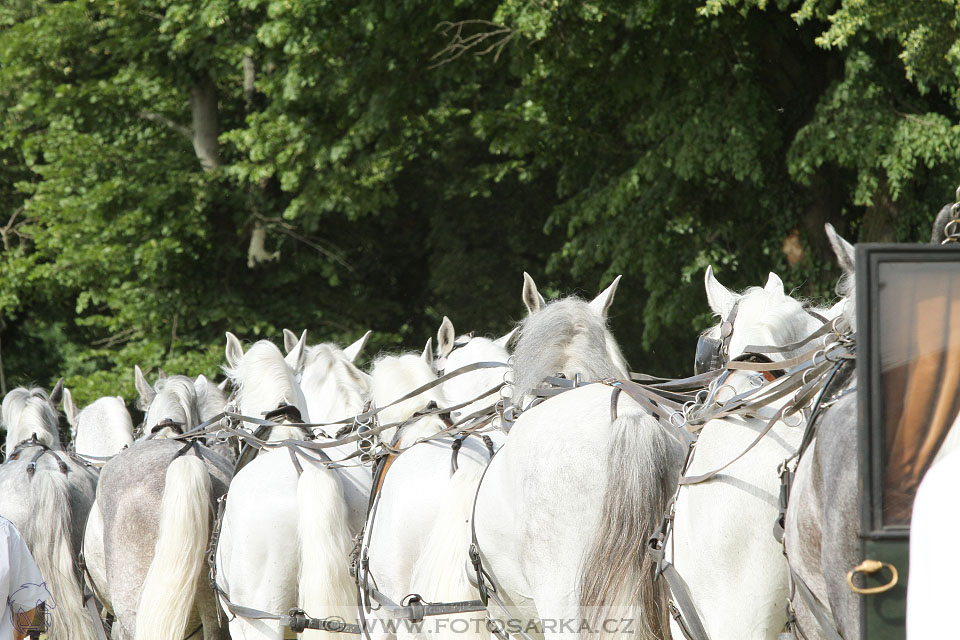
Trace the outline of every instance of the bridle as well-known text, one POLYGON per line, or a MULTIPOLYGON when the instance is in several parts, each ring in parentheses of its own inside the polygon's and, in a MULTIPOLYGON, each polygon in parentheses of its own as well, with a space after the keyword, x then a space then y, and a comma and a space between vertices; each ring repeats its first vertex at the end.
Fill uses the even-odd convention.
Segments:
POLYGON ((697 375, 722 368, 728 359, 729 353, 729 347, 739 306, 739 300, 737 300, 720 326, 720 339, 712 338, 702 334, 698 339, 693 372, 697 375))
MULTIPOLYGON (((720 326, 720 339, 712 338, 702 334, 698 339, 693 372, 697 375, 723 368, 729 360, 729 347, 739 306, 739 300, 737 300, 720 326)), ((749 352, 737 357, 736 360, 771 363, 772 359, 763 354, 749 352)), ((829 321, 818 313, 810 309, 804 308, 805 313, 825 324, 829 321)), ((782 369, 770 372, 777 377, 784 375, 782 369)))

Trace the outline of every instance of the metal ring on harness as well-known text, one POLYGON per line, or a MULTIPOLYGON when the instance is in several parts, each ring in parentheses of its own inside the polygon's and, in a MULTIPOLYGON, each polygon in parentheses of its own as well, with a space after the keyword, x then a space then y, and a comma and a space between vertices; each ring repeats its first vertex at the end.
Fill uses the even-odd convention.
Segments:
POLYGON ((804 418, 802 409, 796 409, 792 411, 785 412, 781 418, 781 422, 782 422, 787 426, 793 428, 798 427, 803 424, 804 418), (791 415, 797 416, 797 422, 792 424, 786 419, 791 415))
POLYGON ((718 406, 722 406, 737 395, 737 391, 734 387, 729 384, 724 384, 717 388, 714 394, 714 400, 718 406), (725 389, 729 390, 732 394, 729 398, 723 399, 720 398, 720 392, 725 389))
POLYGON ((681 428, 685 425, 687 421, 686 417, 684 413, 675 411, 670 416, 669 421, 671 425, 677 428, 681 428), (677 417, 678 422, 673 421, 677 417))
POLYGON ((846 577, 847 584, 854 593, 861 595, 869 595, 883 593, 890 590, 897 585, 899 577, 896 567, 892 564, 876 560, 866 559, 849 572, 846 577), (853 582, 853 576, 857 573, 872 574, 877 572, 885 567, 891 572, 891 578, 889 582, 883 585, 875 587, 858 587, 853 582))

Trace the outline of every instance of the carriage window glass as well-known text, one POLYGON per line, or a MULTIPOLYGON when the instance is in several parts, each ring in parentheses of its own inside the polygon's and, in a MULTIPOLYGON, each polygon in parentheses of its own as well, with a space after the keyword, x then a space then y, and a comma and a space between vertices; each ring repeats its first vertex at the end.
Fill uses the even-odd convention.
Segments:
POLYGON ((889 262, 878 263, 876 328, 879 333, 879 363, 881 376, 883 441, 882 526, 909 525, 913 499, 919 482, 936 457, 957 417, 960 406, 960 295, 960 262, 889 262))

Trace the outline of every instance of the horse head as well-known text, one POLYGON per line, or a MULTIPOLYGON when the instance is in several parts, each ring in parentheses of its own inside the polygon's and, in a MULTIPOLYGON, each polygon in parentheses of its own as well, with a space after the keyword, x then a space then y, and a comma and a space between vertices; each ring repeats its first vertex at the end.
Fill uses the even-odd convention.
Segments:
MULTIPOLYGON (((305 398, 297 381, 295 371, 291 366, 291 361, 295 360, 294 364, 302 365, 302 350, 295 359, 284 357, 279 348, 270 341, 262 340, 255 343, 244 353, 243 348, 235 335, 227 331, 227 342, 225 351, 227 363, 223 370, 232 383, 236 394, 235 402, 240 413, 247 416, 259 418, 283 405, 295 406, 304 422, 310 421, 305 398)), ((302 429, 292 427, 284 431, 276 429, 271 430, 270 439, 276 439, 288 436, 295 437, 294 430, 302 434, 302 429)), ((305 333, 299 342, 305 341, 305 333)))
MULTIPOLYGON (((733 292, 720 283, 714 275, 712 267, 708 267, 705 276, 705 287, 710 308, 722 321, 704 333, 704 337, 720 345, 720 356, 725 360, 732 360, 745 354, 749 345, 786 345, 797 341, 809 335, 822 325, 823 320, 811 314, 803 303, 785 293, 781 278, 771 272, 764 287, 752 287, 740 294, 733 292)), ((789 354, 771 353, 770 357, 775 360, 787 358, 789 354)))
POLYGON ((62 449, 58 428, 58 417, 56 405, 59 404, 63 383, 62 378, 49 396, 43 389, 35 387, 31 388, 20 387, 12 390, 4 397, 0 411, 7 434, 6 439, 6 451, 8 456, 16 445, 32 438, 52 449, 62 449))
POLYGON ((584 380, 598 380, 611 377, 624 378, 628 376, 627 366, 616 340, 606 326, 607 315, 620 280, 620 275, 602 292, 589 302, 573 296, 541 304, 542 299, 528 274, 525 274, 524 299, 531 312, 519 325, 514 360, 515 382, 513 392, 515 399, 527 395, 540 385, 545 378, 560 373, 571 379, 579 373, 584 380))
MULTIPOLYGON (((380 408, 379 419, 380 424, 398 423, 409 420, 433 403, 440 407, 448 405, 438 385, 434 387, 396 404, 393 403, 419 388, 435 381, 437 377, 430 364, 423 358, 414 354, 406 354, 398 356, 384 356, 375 361, 371 373, 371 394, 374 406, 380 408)), ((442 423, 437 416, 430 416, 419 420, 413 421, 402 429, 398 435, 395 428, 388 429, 380 434, 381 441, 389 443, 397 440, 399 446, 403 447, 410 446, 417 438, 437 432, 442 428, 442 423)))
POLYGON ((333 343, 324 343, 307 347, 305 353, 300 383, 312 420, 316 422, 326 422, 338 420, 361 412, 369 392, 369 377, 354 365, 354 361, 370 332, 366 333, 364 337, 343 350, 333 343))
POLYGON ((63 392, 63 409, 71 429, 71 436, 76 453, 98 456, 108 456, 116 454, 124 447, 133 443, 134 428, 130 414, 122 397, 118 396, 101 397, 80 410, 75 403, 69 390, 65 388, 63 392))
POLYGON ((155 385, 150 385, 139 366, 135 366, 135 386, 139 394, 138 406, 145 412, 143 425, 144 435, 154 438, 164 438, 188 431, 202 422, 193 379, 182 375, 164 376, 157 379, 155 385))
MULTIPOLYGON (((495 340, 468 333, 455 338, 454 325, 445 315, 438 333, 438 350, 434 366, 440 375, 452 372, 472 364, 482 362, 495 362, 504 363, 503 367, 485 368, 458 375, 444 382, 441 388, 449 406, 454 406, 475 398, 502 383, 509 368, 507 364, 509 357, 506 345, 515 333, 516 329, 495 340)), ((490 404, 488 400, 481 398, 460 410, 457 414, 468 414, 481 409, 490 404)))

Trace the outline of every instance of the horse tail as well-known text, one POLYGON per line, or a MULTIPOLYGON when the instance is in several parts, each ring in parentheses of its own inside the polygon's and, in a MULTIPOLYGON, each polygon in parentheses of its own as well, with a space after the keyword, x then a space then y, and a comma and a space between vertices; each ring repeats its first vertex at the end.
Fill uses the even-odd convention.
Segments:
MULTIPOLYGON (((352 539, 349 527, 347 508, 339 480, 334 471, 321 466, 305 464, 297 486, 300 574, 298 579, 299 605, 309 616, 317 618, 334 617, 350 622, 356 617, 357 599, 354 583, 349 573, 349 558, 352 548, 352 539)), ((305 637, 319 637, 327 632, 305 631, 305 637)))
POLYGON ((655 579, 653 563, 647 553, 647 543, 659 523, 677 482, 682 458, 682 446, 652 417, 637 410, 622 413, 613 423, 608 455, 608 482, 601 509, 601 518, 593 540, 586 554, 580 577, 580 615, 599 638, 605 634, 603 622, 610 619, 633 619, 639 640, 669 638, 669 627, 666 615, 666 597, 660 581, 655 579))
POLYGON ((72 539, 72 518, 70 490, 66 475, 58 470, 37 470, 32 481, 33 487, 30 511, 35 516, 24 528, 24 536, 52 598, 46 605, 48 625, 47 634, 50 639, 64 639, 95 640, 97 635, 96 623, 84 606, 83 592, 74 557, 72 539))
POLYGON ((211 482, 204 461, 197 456, 185 455, 174 459, 167 469, 160 509, 157 540, 152 561, 146 575, 138 606, 135 640, 181 640, 185 636, 197 589, 198 580, 203 569, 205 552, 210 533, 210 502, 211 482))
MULTIPOLYGON (((470 542, 469 523, 476 491, 485 470, 481 465, 463 464, 453 475, 449 482, 442 502, 445 506, 433 524, 412 571, 410 586, 410 592, 422 595, 426 601, 441 602, 456 602, 479 598, 479 591, 469 583, 467 569, 470 542)), ((486 616, 482 611, 477 613, 457 615, 456 619, 466 620, 462 628, 467 630, 467 634, 455 632, 456 626, 452 623, 442 626, 451 639, 466 640, 471 637, 488 638, 490 634, 482 623, 486 616)))

